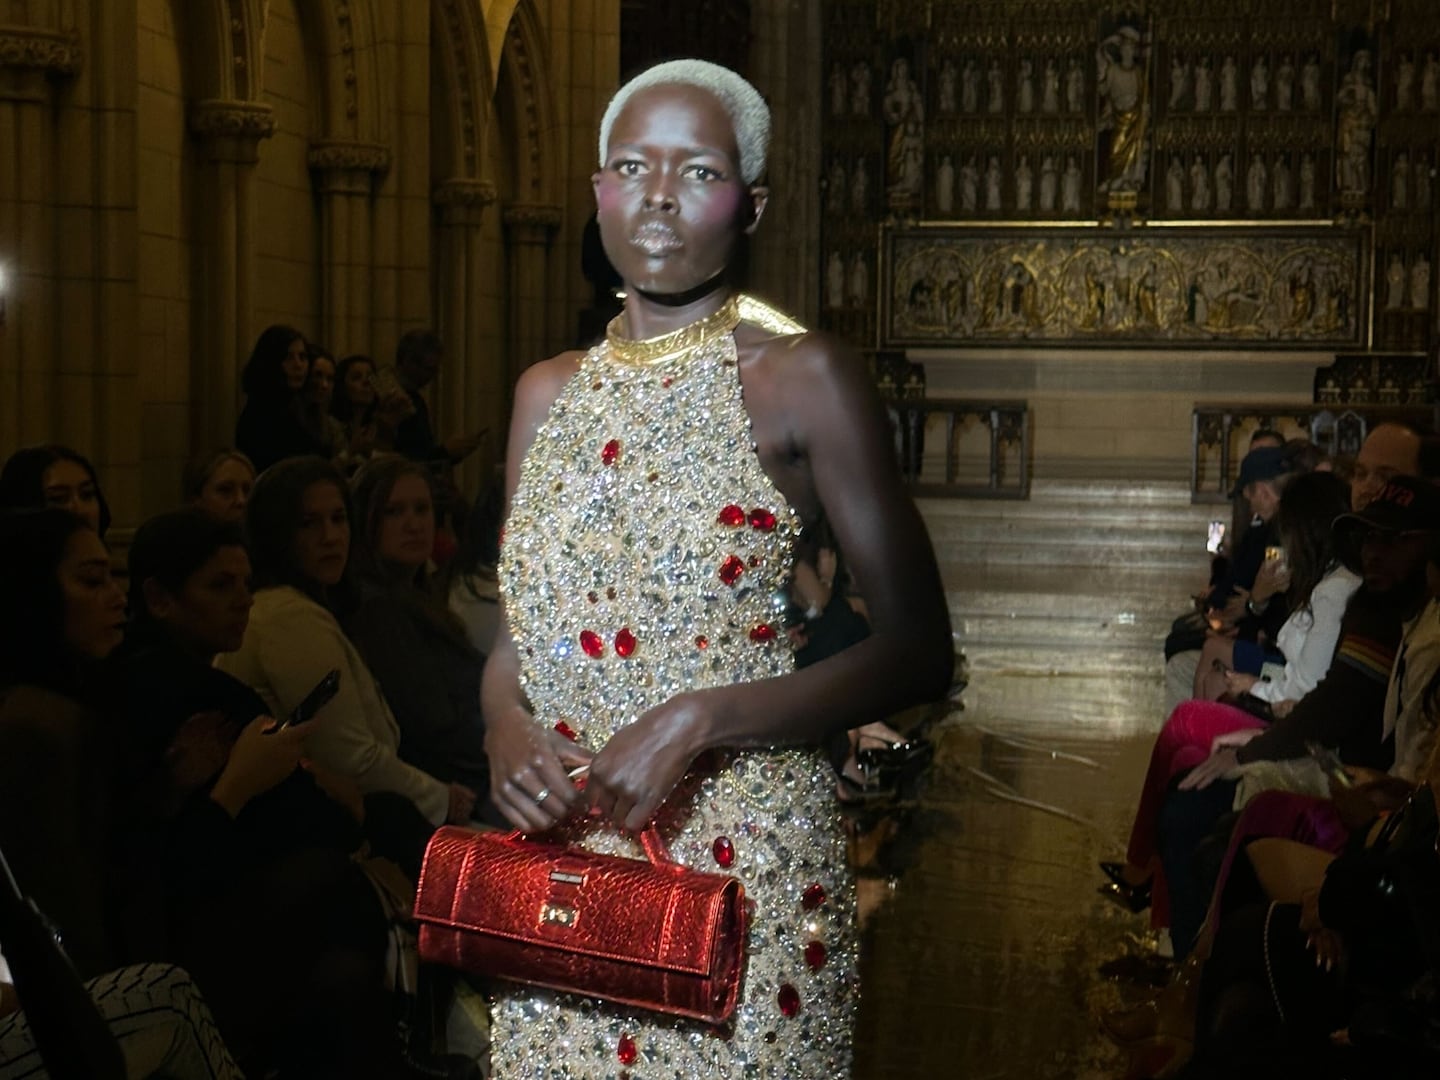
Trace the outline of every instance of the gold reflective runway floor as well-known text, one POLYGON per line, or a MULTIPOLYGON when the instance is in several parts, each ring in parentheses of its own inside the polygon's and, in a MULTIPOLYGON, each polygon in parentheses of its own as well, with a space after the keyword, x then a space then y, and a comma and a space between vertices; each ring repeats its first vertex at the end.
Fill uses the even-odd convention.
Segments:
POLYGON ((1030 675, 999 667, 975 672, 963 697, 965 708, 936 727, 937 762, 916 799, 892 825, 873 830, 859 842, 858 858, 872 876, 862 878, 861 909, 867 917, 855 1080, 1100 1078, 1123 1075, 1124 1062, 1098 1032, 1092 1010, 1135 995, 1134 986, 1107 979, 1098 970, 1109 960, 1147 955, 1144 917, 1127 914, 1098 896, 1098 859, 1121 857, 1133 803, 1163 706, 1157 646, 1154 677, 1030 675))

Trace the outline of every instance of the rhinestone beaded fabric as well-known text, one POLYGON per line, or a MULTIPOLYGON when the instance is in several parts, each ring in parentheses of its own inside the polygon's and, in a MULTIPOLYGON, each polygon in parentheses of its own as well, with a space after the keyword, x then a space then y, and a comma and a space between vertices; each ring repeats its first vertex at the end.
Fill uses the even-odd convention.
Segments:
MULTIPOLYGON (((600 749, 611 734, 680 691, 778 677, 794 667, 781 622, 799 520, 759 465, 741 392, 733 335, 723 335, 653 367, 622 366, 603 344, 590 352, 556 401, 526 457, 506 530, 500 577, 525 689, 539 723, 568 725, 590 749, 600 749)), ((828 761, 816 750, 728 753, 693 771, 666 803, 657 823, 676 861, 698 869, 737 875, 754 905, 741 1000, 733 1025, 720 1029, 527 987, 505 986, 496 999, 492 1028, 494 1076, 500 1080, 647 1080, 700 1077, 832 1080, 849 1076, 857 988, 854 889, 828 761)), ((572 826, 566 838, 594 851, 644 858, 638 842, 594 821, 572 826)))

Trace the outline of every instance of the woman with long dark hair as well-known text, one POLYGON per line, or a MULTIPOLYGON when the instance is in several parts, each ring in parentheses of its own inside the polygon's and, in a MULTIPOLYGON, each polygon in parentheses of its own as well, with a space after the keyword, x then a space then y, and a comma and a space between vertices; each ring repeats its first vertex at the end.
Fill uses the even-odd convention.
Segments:
POLYGON ((83 519, 103 540, 111 521, 111 515, 94 467, 88 459, 70 448, 55 444, 44 444, 21 449, 12 454, 0 471, 0 510, 51 507, 69 510, 83 519))
POLYGON ((261 333, 242 375, 242 388, 248 398, 236 426, 235 444, 253 463, 260 473, 283 458, 316 454, 327 457, 330 449, 305 425, 303 396, 311 366, 306 339, 297 329, 274 324, 261 333))

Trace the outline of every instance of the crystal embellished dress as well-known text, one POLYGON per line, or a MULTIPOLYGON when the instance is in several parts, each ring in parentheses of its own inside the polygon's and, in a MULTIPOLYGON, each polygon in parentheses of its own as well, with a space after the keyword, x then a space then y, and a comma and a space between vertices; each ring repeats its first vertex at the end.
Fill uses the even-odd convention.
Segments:
MULTIPOLYGON (((760 466, 742 396, 733 334, 727 332, 655 364, 639 365, 619 360, 607 342, 589 352, 552 407, 524 461, 505 535, 500 577, 526 692, 539 724, 566 724, 592 751, 603 747, 611 734, 680 692, 780 676, 793 670, 792 650, 780 625, 799 520, 760 466)), ((720 1028, 508 983, 496 1000, 492 1031, 494 1076, 500 1080, 727 1077, 824 1080, 848 1077, 857 989, 854 891, 829 763, 817 749, 707 754, 668 799, 656 821, 676 861, 700 870, 737 875, 754 905, 740 1005, 731 1025, 720 1028)), ((566 839, 597 852, 643 858, 639 844, 610 825, 591 821, 570 826, 566 839)))

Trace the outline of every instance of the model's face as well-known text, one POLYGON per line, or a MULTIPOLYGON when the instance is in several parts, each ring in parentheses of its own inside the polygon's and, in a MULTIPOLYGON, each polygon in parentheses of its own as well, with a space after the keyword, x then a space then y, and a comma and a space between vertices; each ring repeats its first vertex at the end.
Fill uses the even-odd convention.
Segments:
POLYGON ((306 343, 302 337, 292 341, 282 362, 282 370, 287 387, 296 393, 304 389, 309 372, 310 364, 306 343))
POLYGON ((205 483, 196 502, 201 509, 217 519, 238 524, 242 522, 255 479, 252 469, 243 461, 237 458, 227 458, 211 474, 205 483))
POLYGON ((125 596, 112 576, 109 554, 99 536, 89 529, 81 529, 71 536, 57 571, 64 605, 63 632, 67 645, 83 656, 100 659, 109 655, 123 640, 125 620, 125 596))
POLYGON ((1411 432, 1393 425, 1385 424, 1372 431, 1363 444, 1355 464, 1351 479, 1351 507, 1357 511, 1367 506, 1396 475, 1417 475, 1419 468, 1420 439, 1411 432))
POLYGON ((593 178, 601 236, 608 257, 629 287, 659 295, 683 294, 722 274, 741 235, 752 231, 764 208, 766 189, 746 186, 740 174, 739 152, 731 119, 722 104, 707 92, 689 86, 667 85, 644 89, 630 98, 613 125, 605 165, 593 178))
POLYGON ((379 556, 387 562, 417 569, 428 560, 434 548, 435 521, 430 488, 423 478, 413 475, 406 475, 397 480, 381 513, 376 545, 379 556))
POLYGON ((251 567, 244 547, 234 546, 220 549, 185 581, 178 594, 170 592, 152 579, 145 587, 145 595, 151 614, 200 651, 208 655, 237 651, 242 645, 253 600, 250 587, 251 567))
POLYGON ((335 380, 335 365, 328 357, 315 357, 306 386, 310 402, 324 409, 328 409, 333 395, 335 380))
POLYGON ((99 532, 101 512, 98 487, 86 469, 74 462, 61 459, 49 466, 42 475, 42 493, 45 506, 68 510, 85 520, 92 530, 99 532))
POLYGON ((343 575, 348 555, 350 528, 344 501, 339 489, 331 481, 317 481, 308 487, 302 496, 300 522, 295 542, 296 564, 304 576, 325 587, 338 584, 343 575))
POLYGON ((367 407, 375 401, 375 393, 372 382, 374 375, 374 368, 370 363, 356 361, 346 370, 344 391, 354 407, 367 407))

